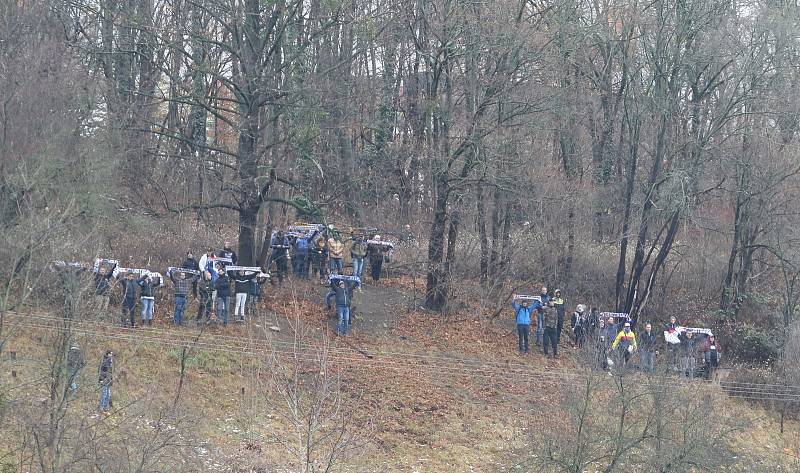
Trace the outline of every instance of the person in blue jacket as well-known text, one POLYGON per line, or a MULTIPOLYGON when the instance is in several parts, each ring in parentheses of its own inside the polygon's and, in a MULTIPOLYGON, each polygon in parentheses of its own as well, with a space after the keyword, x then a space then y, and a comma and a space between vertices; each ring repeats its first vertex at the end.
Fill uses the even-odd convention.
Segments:
MULTIPOLYGON (((520 353, 529 354, 529 343, 531 319, 531 314, 535 308, 530 305, 528 300, 523 299, 520 303, 516 298, 512 302, 512 307, 515 311, 518 336, 519 349, 520 353)), ((534 301, 536 304, 538 301, 534 301)))

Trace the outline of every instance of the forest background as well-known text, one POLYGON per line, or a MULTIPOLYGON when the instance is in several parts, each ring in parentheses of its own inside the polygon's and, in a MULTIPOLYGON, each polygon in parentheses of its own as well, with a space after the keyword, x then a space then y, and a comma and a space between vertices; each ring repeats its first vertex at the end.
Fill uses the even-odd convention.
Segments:
POLYGON ((571 303, 584 302, 654 321, 672 316, 717 330, 732 359, 771 365, 781 357, 795 321, 800 290, 798 127, 800 123, 800 9, 793 2, 711 0, 419 1, 340 0, 20 0, 0 5, 0 235, 1 313, 23 300, 37 297, 44 269, 51 260, 89 260, 102 253, 143 262, 178 262, 186 252, 233 239, 243 264, 264 264, 271 232, 297 220, 374 227, 402 244, 403 262, 397 270, 424 278, 424 305, 433 317, 459 310, 464 299, 479 299, 493 313, 505 305, 512 293, 543 283, 563 289, 571 303))

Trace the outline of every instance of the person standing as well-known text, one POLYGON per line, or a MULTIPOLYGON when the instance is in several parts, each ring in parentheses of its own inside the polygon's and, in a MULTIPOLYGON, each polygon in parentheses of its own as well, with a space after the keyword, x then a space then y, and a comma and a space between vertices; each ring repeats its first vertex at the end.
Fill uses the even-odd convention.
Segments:
POLYGON ((558 315, 553 300, 549 300, 546 305, 541 311, 542 315, 543 333, 543 347, 544 355, 548 357, 548 345, 552 346, 552 357, 557 359, 558 355, 557 347, 558 345, 558 337, 557 333, 558 321, 558 315))
POLYGON ((185 309, 190 286, 196 289, 199 276, 195 275, 190 279, 186 279, 186 273, 181 271, 177 271, 177 278, 173 272, 166 273, 167 275, 173 283, 174 289, 174 294, 175 310, 173 319, 173 323, 178 326, 183 325, 183 317, 185 309))
POLYGON ((675 316, 671 316, 669 321, 670 322, 664 325, 664 331, 671 336, 674 341, 667 340, 666 344, 667 364, 670 370, 678 370, 678 360, 681 349, 680 334, 677 332, 680 327, 675 316))
MULTIPOLYGON (((288 251, 290 247, 289 241, 282 231, 279 230, 272 236, 270 245, 272 249, 270 259, 276 263, 276 276, 279 286, 283 284, 284 279, 288 270, 288 251)), ((270 265, 267 265, 268 270, 270 265)))
POLYGON ((342 274, 344 267, 343 254, 344 256, 344 245, 338 238, 330 237, 327 242, 330 259, 330 264, 331 274, 342 274))
POLYGON ((236 296, 235 313, 237 322, 243 322, 245 319, 245 309, 247 300, 247 296, 251 291, 252 282, 258 273, 254 272, 245 275, 243 271, 237 271, 234 276, 235 290, 236 296))
POLYGON ((719 344, 718 344, 714 335, 710 335, 703 345, 703 354, 705 365, 705 375, 707 380, 715 381, 715 376, 721 356, 721 350, 719 344))
POLYGON ((202 272, 208 271, 212 271, 214 267, 214 261, 216 257, 212 248, 209 247, 206 252, 206 253, 202 255, 199 261, 199 270, 202 272))
POLYGON ((236 265, 238 261, 238 257, 235 251, 231 249, 231 245, 230 241, 225 241, 223 248, 217 252, 217 256, 223 258, 230 259, 232 265, 236 265))
POLYGON ((310 250, 310 254, 312 263, 312 272, 319 278, 320 282, 325 282, 327 273, 326 266, 328 252, 325 238, 320 234, 314 241, 310 250))
POLYGON ((648 322, 645 326, 645 330, 640 335, 641 354, 642 364, 642 369, 647 373, 652 373, 655 371, 657 351, 657 336, 652 330, 652 325, 648 322))
POLYGON ((522 354, 529 354, 529 345, 531 318, 531 313, 533 309, 530 305, 528 300, 523 299, 520 303, 516 298, 512 302, 512 307, 515 312, 516 322, 518 337, 519 352, 522 354))
POLYGON ((94 276, 95 284, 95 294, 96 308, 100 313, 108 311, 109 301, 109 296, 108 292, 111 286, 111 279, 113 275, 114 267, 112 267, 105 272, 101 272, 102 267, 98 269, 94 276))
POLYGON ((373 281, 375 282, 379 281, 384 257, 385 250, 380 235, 375 235, 373 239, 373 243, 368 243, 367 248, 367 252, 371 268, 371 276, 373 281))
POLYGON ((308 268, 309 246, 309 238, 304 236, 299 236, 295 239, 294 250, 295 256, 293 260, 294 272, 298 277, 304 279, 308 278, 308 268))
POLYGON ((124 278, 119 281, 122 289, 122 322, 123 326, 127 327, 129 321, 131 327, 135 329, 135 312, 137 289, 138 285, 135 279, 133 273, 127 273, 124 278))
POLYGON ((212 280, 212 274, 208 271, 204 271, 202 274, 202 278, 198 284, 198 290, 199 302, 198 313, 196 319, 196 323, 199 325, 203 323, 204 319, 209 319, 211 315, 213 304, 214 283, 212 280))
POLYGON ((360 278, 362 277, 364 264, 364 260, 367 255, 367 244, 362 235, 360 235, 355 237, 351 249, 351 257, 353 268, 353 275, 360 278))
POLYGON ((142 308, 141 313, 142 324, 152 325, 152 321, 154 312, 155 288, 155 284, 149 274, 145 274, 137 280, 137 283, 140 287, 140 300, 142 308))
MULTIPOLYGON (((192 252, 188 250, 186 258, 180 268, 195 271, 200 271, 200 265, 198 261, 194 257, 192 252)), ((192 293, 194 297, 197 297, 197 280, 195 279, 192 284, 192 293)))
POLYGON ((625 322, 622 331, 619 332, 612 343, 612 350, 619 349, 619 360, 621 364, 621 368, 625 368, 627 365, 632 355, 637 348, 637 343, 635 335, 631 329, 631 325, 629 322, 625 322))
POLYGON ((553 302, 558 316, 557 335, 557 340, 560 344, 560 339, 564 323, 565 315, 565 302, 562 297, 560 289, 556 289, 554 293, 553 302))
POLYGON ((78 387, 77 383, 77 379, 79 372, 86 364, 83 354, 77 345, 73 344, 70 348, 67 354, 67 365, 68 383, 70 395, 74 396, 77 392, 78 387))
POLYGON ((326 309, 331 310, 331 299, 335 299, 336 309, 338 321, 337 326, 337 332, 342 335, 347 335, 348 330, 350 323, 350 314, 353 290, 359 283, 355 281, 350 281, 338 280, 338 282, 334 282, 326 296, 326 309))
POLYGON ((575 338, 575 343, 578 348, 583 348, 586 343, 588 323, 585 312, 585 304, 578 304, 575 312, 573 312, 571 320, 571 328, 575 338))
POLYGON ((541 347, 542 344, 542 338, 544 326, 543 323, 543 310, 547 305, 550 298, 548 294, 548 288, 543 286, 540 293, 540 300, 537 305, 535 301, 533 306, 537 313, 536 340, 536 344, 541 347))
POLYGON ((215 282, 214 280, 214 288, 217 294, 216 303, 216 308, 217 324, 221 319, 223 326, 227 326, 229 316, 229 312, 231 289, 231 279, 221 263, 217 263, 217 277, 215 282))
POLYGON ((99 411, 104 415, 107 415, 111 405, 111 387, 113 384, 113 351, 107 350, 100 365, 98 378, 101 391, 99 411))
POLYGON ((678 336, 681 342, 680 346, 681 354, 681 377, 685 379, 693 380, 695 375, 696 366, 697 342, 693 332, 684 331, 678 336))

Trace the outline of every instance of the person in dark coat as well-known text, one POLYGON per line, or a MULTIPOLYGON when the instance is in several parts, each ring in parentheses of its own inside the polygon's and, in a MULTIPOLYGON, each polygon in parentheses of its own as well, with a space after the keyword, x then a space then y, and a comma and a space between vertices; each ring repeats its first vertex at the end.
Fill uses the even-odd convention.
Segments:
POLYGON ((353 295, 353 291, 358 285, 358 281, 354 281, 334 280, 326 297, 326 308, 331 310, 331 300, 334 299, 335 303, 338 321, 337 326, 337 332, 342 335, 347 335, 348 330, 350 323, 350 313, 353 295))
POLYGON ((721 348, 714 335, 710 335, 703 345, 702 352, 705 365, 705 375, 708 380, 714 380, 716 371, 719 366, 721 355, 721 348))
POLYGON ((238 256, 235 251, 231 247, 231 243, 225 240, 223 248, 217 252, 217 257, 227 258, 230 259, 232 264, 236 265, 238 261, 238 256))
POLYGON ((214 282, 213 286, 217 293, 216 304, 216 309, 217 323, 221 320, 224 326, 228 324, 231 290, 231 283, 232 281, 228 274, 224 271, 224 267, 218 263, 217 266, 217 272, 218 276, 214 282))
POLYGON ((554 300, 548 300, 546 307, 542 310, 543 336, 543 351, 545 356, 548 356, 548 345, 552 346, 552 354, 553 358, 558 358, 558 336, 557 332, 558 322, 558 314, 554 306, 554 300))
POLYGON ((367 248, 367 253, 370 264, 372 280, 376 282, 380 279, 382 267, 385 255, 385 249, 381 242, 381 235, 375 235, 373 239, 376 243, 368 243, 367 248))
POLYGON ((571 319, 571 328, 574 335, 576 346, 580 348, 584 348, 587 339, 588 321, 585 311, 585 305, 579 303, 575 312, 573 312, 571 319))
POLYGON ((556 289, 554 293, 554 297, 552 299, 554 303, 554 306, 558 315, 557 340, 560 344, 560 339, 562 332, 564 323, 565 315, 565 302, 562 297, 560 289, 556 289))
MULTIPOLYGON (((276 271, 275 273, 279 286, 282 284, 288 270, 288 251, 290 247, 290 244, 288 239, 280 229, 271 238, 270 247, 271 245, 271 251, 270 260, 275 262, 276 266, 276 271)), ((271 266, 268 264, 267 269, 271 266)))
POLYGON ((198 283, 198 294, 199 302, 198 313, 196 318, 196 322, 198 325, 210 319, 212 311, 213 303, 214 282, 212 280, 212 274, 208 271, 203 271, 202 278, 198 283))
POLYGON ((105 415, 107 415, 111 405, 111 387, 113 384, 113 352, 109 349, 104 356, 99 369, 98 379, 101 390, 101 394, 99 410, 105 415))
POLYGON ((645 330, 639 335, 639 341, 642 363, 642 369, 647 373, 652 373, 655 371, 657 350, 657 335, 652 330, 652 325, 648 322, 645 326, 645 330))
POLYGON ((98 268, 98 272, 94 274, 95 286, 95 294, 96 308, 100 313, 108 311, 109 301, 109 290, 111 286, 111 280, 113 276, 114 267, 112 267, 105 272, 101 271, 102 268, 98 268))
POLYGON ((141 276, 136 282, 140 287, 140 300, 142 308, 141 313, 142 324, 152 325, 152 321, 154 312, 154 308, 156 285, 150 275, 145 274, 141 276))
POLYGON ((185 309, 188 295, 190 287, 197 288, 197 282, 200 277, 199 275, 194 275, 190 278, 187 278, 185 272, 175 271, 177 272, 177 276, 172 272, 167 273, 167 275, 173 283, 174 287, 174 299, 175 309, 173 321, 174 324, 179 326, 183 324, 183 316, 185 309))
POLYGON ((135 310, 138 285, 133 273, 127 273, 124 279, 119 280, 122 290, 121 299, 122 297, 122 317, 121 319, 123 326, 127 327, 129 322, 132 328, 135 328, 135 310))

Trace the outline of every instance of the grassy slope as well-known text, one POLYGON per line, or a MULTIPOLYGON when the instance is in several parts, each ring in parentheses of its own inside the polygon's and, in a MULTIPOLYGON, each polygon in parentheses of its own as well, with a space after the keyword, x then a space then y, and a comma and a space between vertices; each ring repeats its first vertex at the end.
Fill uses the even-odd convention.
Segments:
MULTIPOLYGON (((492 324, 481 318, 466 315, 441 318, 397 308, 398 317, 381 334, 355 332, 348 342, 371 353, 398 353, 424 355, 420 359, 401 356, 367 359, 340 340, 332 339, 331 348, 344 350, 331 355, 332 370, 341 373, 348 407, 363 444, 337 471, 490 471, 509 462, 511 452, 520 449, 529 414, 555 404, 552 393, 558 390, 553 381, 542 378, 485 375, 477 369, 464 371, 465 363, 450 363, 444 368, 431 357, 461 357, 512 366, 519 364, 552 369, 570 369, 574 362, 570 356, 551 362, 538 355, 522 358, 515 353, 515 339, 509 319, 492 324)), ((252 385, 267 355, 259 357, 195 350, 188 360, 181 404, 192 417, 192 428, 187 428, 186 436, 212 450, 212 464, 225 471, 230 464, 287 464, 285 449, 271 442, 274 437, 292 433, 281 413, 284 399, 268 392, 257 392, 252 385)), ((116 406, 122 406, 134 401, 144 405, 163 405, 174 397, 179 375, 180 348, 82 337, 89 366, 83 371, 81 396, 75 409, 90 416, 97 396, 93 383, 100 354, 108 346, 117 352, 116 406)), ((741 471, 795 471, 800 446, 799 425, 789 422, 786 435, 779 435, 775 419, 762 410, 728 398, 725 412, 746 420, 747 428, 734 437, 743 454, 741 471)), ((290 342, 288 315, 317 339, 331 322, 315 300, 318 288, 310 284, 264 300, 263 314, 246 325, 233 325, 224 331, 214 328, 207 333, 290 342), (263 328, 277 322, 282 326, 281 334, 272 334, 263 328)), ((47 337, 24 331, 12 341, 21 359, 14 364, 3 361, 2 384, 21 386, 13 394, 19 399, 45 398, 44 385, 23 386, 42 368, 31 361, 42 357, 47 337), (16 378, 9 377, 11 368, 19 371, 16 378)), ((165 305, 161 304, 156 330, 169 330, 165 305)), ((380 299, 380 290, 370 289, 370 296, 361 296, 366 311, 369 297, 380 299)), ((308 360, 309 371, 317 368, 308 360)))

